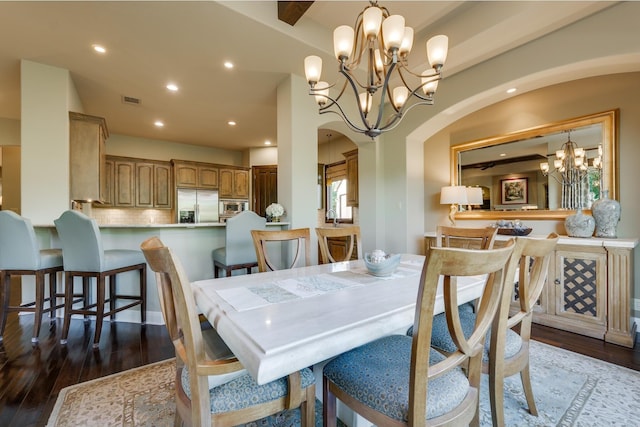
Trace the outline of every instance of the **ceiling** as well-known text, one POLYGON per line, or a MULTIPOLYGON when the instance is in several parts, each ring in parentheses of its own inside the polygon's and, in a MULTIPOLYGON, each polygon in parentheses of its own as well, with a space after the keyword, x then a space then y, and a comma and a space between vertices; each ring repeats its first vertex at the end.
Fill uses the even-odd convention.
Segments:
MULTIPOLYGON (((15 2, 1 1, 0 9, 0 118, 20 119, 20 59, 69 70, 85 113, 105 117, 110 133, 236 150, 264 146, 265 139, 277 143, 276 114, 276 89, 291 74, 303 75, 304 56, 315 54, 324 58, 324 79, 335 79, 332 40, 333 29, 340 24, 353 25, 358 14, 368 3, 363 1, 315 1, 294 26, 278 20, 277 1, 127 1, 15 2), (103 44, 108 51, 100 56, 92 50, 92 44, 103 44), (124 96, 140 99, 139 105, 123 103, 124 96), (170 82, 177 84, 180 90, 174 93, 164 88, 170 82), (228 60, 235 63, 233 70, 224 69, 223 63, 228 60), (161 119, 166 125, 159 129, 152 123, 161 119), (226 124, 230 119, 238 122, 234 128, 226 124)), ((439 91, 447 90, 445 78, 615 4, 610 2, 555 1, 551 2, 505 1, 490 2, 414 1, 380 1, 391 13, 405 15, 406 25, 414 27, 415 41, 409 64, 418 71, 426 68, 424 42, 434 34, 449 35, 450 50, 439 91)))

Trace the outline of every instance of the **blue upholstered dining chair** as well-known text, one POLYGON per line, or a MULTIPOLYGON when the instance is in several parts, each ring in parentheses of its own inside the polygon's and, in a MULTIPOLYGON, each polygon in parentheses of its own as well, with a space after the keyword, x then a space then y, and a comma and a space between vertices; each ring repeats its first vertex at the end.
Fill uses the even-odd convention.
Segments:
POLYGON ((180 262, 158 237, 152 237, 142 243, 141 248, 151 269, 156 273, 162 312, 171 338, 175 346, 177 367, 175 384, 176 402, 176 418, 173 425, 180 425, 184 422, 189 425, 231 426, 251 422, 286 410, 300 408, 300 424, 304 427, 315 427, 315 378, 307 368, 261 386, 255 382, 229 350, 214 329, 202 330, 190 284, 180 262))
POLYGON ((144 256, 140 250, 118 249, 104 249, 101 234, 95 219, 75 210, 67 210, 54 222, 62 244, 64 271, 65 269, 65 313, 61 344, 66 344, 72 314, 92 315, 96 317, 95 334, 93 346, 96 349, 99 345, 103 319, 108 316, 115 321, 115 313, 140 305, 141 321, 144 325, 146 318, 146 264, 144 256), (137 295, 118 293, 117 289, 116 274, 137 270, 139 274, 139 291, 137 295), (76 307, 73 300, 74 277, 82 277, 84 302, 82 307, 76 307), (92 277, 96 279, 96 302, 91 302, 88 295, 92 277), (109 284, 109 296, 106 298, 106 277, 109 284), (129 301, 125 304, 117 307, 117 300, 129 301), (109 310, 105 311, 105 304, 109 302, 109 310))
POLYGON ((55 309, 62 308, 63 304, 57 305, 57 298, 63 295, 57 293, 57 273, 63 271, 62 249, 40 249, 37 241, 35 232, 30 220, 19 215, 12 211, 5 210, 0 212, 0 341, 2 341, 7 318, 9 312, 34 312, 34 328, 32 342, 38 343, 43 314, 48 312, 50 316, 50 323, 54 323, 55 309), (10 305, 11 276, 35 275, 35 301, 14 306, 10 305), (49 298, 46 297, 45 286, 45 276, 49 276, 49 298), (45 302, 49 303, 48 307, 44 308, 45 302))
POLYGON ((413 336, 393 335, 382 338, 349 351, 330 361, 323 369, 324 421, 326 427, 336 427, 336 398, 376 425, 412 426, 479 425, 478 410, 482 352, 486 334, 497 310, 504 287, 504 271, 514 246, 510 243, 501 249, 477 250, 450 248, 432 248, 429 258, 423 267, 417 298, 413 336), (486 302, 478 314, 478 321, 471 336, 467 338, 461 334, 458 307, 456 303, 457 283, 455 276, 474 276, 488 274, 482 298, 486 302), (438 285, 441 278, 446 317, 459 350, 449 355, 444 355, 430 348, 432 324, 438 285))
MULTIPOLYGON (((489 375, 489 388, 493 426, 504 426, 504 378, 520 373, 529 411, 532 415, 538 416, 529 373, 529 346, 533 309, 541 294, 546 280, 550 260, 558 240, 558 235, 552 233, 543 239, 517 237, 515 247, 505 278, 507 285, 489 335, 484 345, 482 370, 489 375), (518 290, 518 297, 514 299, 514 285, 518 290)), ((456 352, 457 347, 447 326, 446 319, 435 316, 431 343, 433 347, 444 353, 456 352)), ((463 333, 468 336, 472 333, 477 315, 472 312, 461 312, 461 325, 463 333)))
POLYGON ((219 270, 225 270, 225 276, 230 276, 233 270, 240 269, 246 269, 247 274, 251 274, 251 269, 258 266, 258 263, 251 234, 251 230, 264 230, 266 227, 266 218, 262 217, 251 211, 244 211, 227 220, 225 234, 225 246, 213 250, 212 255, 214 267, 214 277, 219 277, 219 270))

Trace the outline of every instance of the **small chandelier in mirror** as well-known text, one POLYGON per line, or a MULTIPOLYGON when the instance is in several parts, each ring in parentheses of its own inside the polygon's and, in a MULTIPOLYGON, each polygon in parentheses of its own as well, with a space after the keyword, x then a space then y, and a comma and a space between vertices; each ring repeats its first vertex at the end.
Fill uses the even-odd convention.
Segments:
POLYGON ((365 134, 373 138, 397 126, 406 112, 418 105, 433 105, 433 97, 441 77, 441 70, 447 57, 448 45, 448 37, 444 35, 436 35, 426 42, 427 58, 431 67, 419 75, 409 70, 408 57, 413 44, 413 28, 405 26, 405 19, 400 15, 391 15, 385 7, 379 7, 376 0, 371 2, 358 16, 354 28, 346 25, 337 27, 334 31, 334 52, 339 64, 339 73, 345 77, 344 85, 337 88, 337 94, 330 94, 330 89, 337 86, 320 80, 322 69, 322 58, 313 55, 306 57, 304 62, 306 78, 310 86, 310 95, 314 95, 319 107, 319 113, 334 113, 339 115, 352 130, 365 134), (356 118, 350 118, 345 110, 345 106, 339 103, 344 93, 352 91, 358 112, 356 118), (365 61, 365 82, 358 80, 355 75, 363 61, 365 61), (385 117, 384 112, 385 104, 391 108, 389 116, 385 117), (393 89, 390 84, 397 84, 393 89))

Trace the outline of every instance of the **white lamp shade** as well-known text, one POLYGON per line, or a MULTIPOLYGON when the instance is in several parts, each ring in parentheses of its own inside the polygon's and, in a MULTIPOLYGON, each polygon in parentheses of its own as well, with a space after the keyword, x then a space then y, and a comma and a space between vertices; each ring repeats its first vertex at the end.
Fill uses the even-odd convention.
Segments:
POLYGON ((540 163, 540 169, 545 173, 547 173, 549 170, 549 163, 547 162, 544 162, 540 163))
POLYGON ((376 37, 379 32, 382 21, 382 11, 379 7, 371 6, 364 10, 363 15, 363 32, 366 38, 372 37, 376 37))
POLYGON ((371 107, 372 99, 371 95, 367 92, 364 92, 359 94, 359 101, 361 110, 366 114, 370 111, 371 107))
POLYGON ((382 30, 385 50, 389 51, 393 49, 399 49, 403 41, 405 29, 405 19, 400 15, 390 15, 382 22, 382 30))
POLYGON ((423 91, 426 95, 430 96, 434 94, 437 89, 439 80, 428 81, 433 77, 423 77, 422 80, 423 87, 423 91))
POLYGON ((316 84, 315 91, 315 99, 317 103, 321 106, 325 104, 328 100, 329 90, 329 85, 327 82, 321 81, 316 84))
POLYGON ((393 102, 396 108, 398 109, 402 108, 408 98, 409 92, 408 88, 404 86, 400 86, 393 89, 393 102))
POLYGON ((469 187, 467 188, 467 192, 468 204, 471 205, 482 205, 483 203, 482 188, 478 187, 469 187))
POLYGON ((428 61, 433 68, 437 68, 443 66, 446 60, 448 51, 448 37, 444 35, 437 35, 428 40, 426 45, 428 61))
POLYGON ((404 32, 404 36, 400 48, 399 53, 402 55, 408 55, 412 48, 414 36, 414 31, 412 27, 405 27, 404 32))
POLYGON ((322 66, 322 60, 319 56, 312 55, 305 57, 304 64, 306 78, 309 84, 314 84, 318 82, 320 78, 321 74, 322 66))
POLYGON ((384 69, 384 63, 379 49, 375 49, 374 53, 375 63, 376 70, 381 73, 384 69))
POLYGON ((441 204, 457 204, 466 205, 468 204, 467 191, 467 187, 463 186, 446 186, 441 188, 440 201, 441 204))
POLYGON ((334 41, 334 52, 337 59, 345 58, 347 59, 351 56, 353 48, 354 42, 354 29, 347 25, 343 25, 336 28, 333 33, 334 41))

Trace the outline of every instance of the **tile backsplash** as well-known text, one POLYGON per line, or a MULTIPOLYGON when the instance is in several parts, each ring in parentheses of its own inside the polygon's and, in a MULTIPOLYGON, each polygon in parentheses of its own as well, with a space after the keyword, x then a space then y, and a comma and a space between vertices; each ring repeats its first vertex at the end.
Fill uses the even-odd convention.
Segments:
POLYGON ((131 225, 154 224, 165 224, 177 222, 173 219, 172 210, 166 209, 131 209, 105 208, 91 207, 88 213, 85 205, 83 208, 84 212, 95 219, 99 225, 122 224, 131 225))

